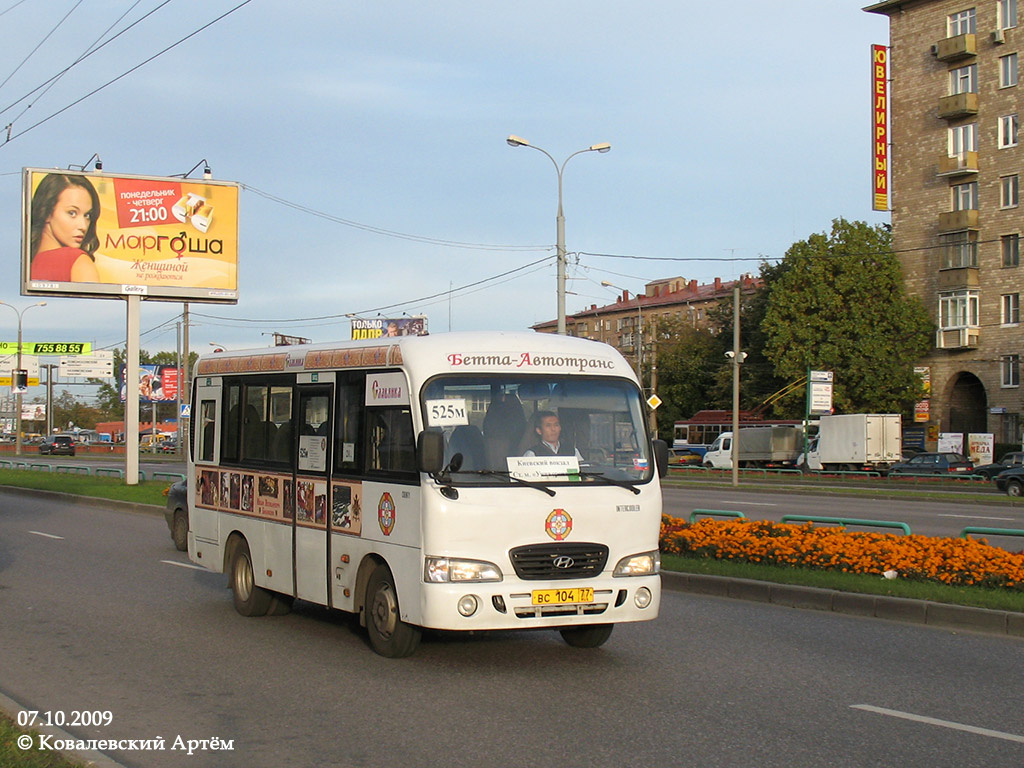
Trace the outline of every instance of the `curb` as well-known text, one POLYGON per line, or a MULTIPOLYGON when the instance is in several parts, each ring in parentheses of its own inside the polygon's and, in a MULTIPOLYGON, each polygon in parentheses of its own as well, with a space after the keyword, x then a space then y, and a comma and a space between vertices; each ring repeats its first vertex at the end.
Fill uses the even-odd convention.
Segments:
POLYGON ((111 508, 127 512, 140 513, 163 513, 165 507, 141 503, 100 498, 60 492, 11 486, 0 485, 0 492, 13 495, 30 496, 45 498, 87 506, 111 508))
POLYGON ((666 590, 768 603, 794 608, 824 611, 932 626, 946 629, 963 630, 1020 638, 1024 638, 1024 613, 961 606, 914 599, 872 595, 711 575, 661 571, 662 585, 666 590))

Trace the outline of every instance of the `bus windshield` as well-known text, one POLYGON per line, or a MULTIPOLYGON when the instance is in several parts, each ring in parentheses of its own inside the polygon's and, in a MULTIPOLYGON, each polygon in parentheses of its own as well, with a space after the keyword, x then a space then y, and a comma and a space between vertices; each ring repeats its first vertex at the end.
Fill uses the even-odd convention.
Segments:
POLYGON ((651 479, 653 468, 640 393, 635 384, 624 379, 569 376, 512 376, 504 374, 450 375, 431 378, 420 394, 425 428, 443 430, 445 437, 445 480, 454 484, 504 484, 525 480, 547 485, 568 482, 642 483, 651 479))

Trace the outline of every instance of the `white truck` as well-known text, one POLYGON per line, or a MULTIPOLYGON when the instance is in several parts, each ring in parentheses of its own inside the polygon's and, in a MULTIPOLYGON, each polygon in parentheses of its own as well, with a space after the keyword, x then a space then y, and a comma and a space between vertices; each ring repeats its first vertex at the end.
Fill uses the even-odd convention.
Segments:
MULTIPOLYGON (((768 426, 739 428, 738 459, 740 467, 791 467, 804 449, 803 427, 790 425, 774 425, 768 426)), ((719 469, 732 469, 732 432, 723 432, 715 440, 704 455, 702 466, 719 469)))
MULTIPOLYGON (((902 429, 900 414, 843 414, 821 416, 817 435, 809 443, 806 467, 812 470, 837 471, 887 471, 890 465, 902 460, 902 429)), ((803 465, 802 454, 797 463, 803 465)))

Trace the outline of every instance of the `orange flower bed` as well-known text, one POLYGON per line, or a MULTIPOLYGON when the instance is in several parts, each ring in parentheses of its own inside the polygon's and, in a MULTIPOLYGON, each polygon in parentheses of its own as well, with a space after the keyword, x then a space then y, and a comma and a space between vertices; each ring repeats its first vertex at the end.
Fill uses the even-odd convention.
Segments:
POLYGON ((661 521, 661 552, 684 556, 878 575, 895 570, 900 578, 932 581, 955 586, 976 585, 1024 590, 1024 553, 1014 553, 989 545, 983 540, 865 532, 848 532, 838 527, 819 527, 810 523, 799 525, 741 519, 717 520, 705 518, 692 523, 665 515, 661 521))

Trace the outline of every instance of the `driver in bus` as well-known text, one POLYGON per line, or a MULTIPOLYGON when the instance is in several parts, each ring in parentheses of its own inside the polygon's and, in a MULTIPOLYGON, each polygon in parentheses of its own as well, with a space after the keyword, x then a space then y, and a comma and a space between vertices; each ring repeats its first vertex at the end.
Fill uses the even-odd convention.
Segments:
POLYGON ((582 461, 582 455, 573 446, 561 443, 561 425, 558 415, 551 411, 539 411, 534 418, 534 427, 538 441, 524 452, 524 457, 548 456, 574 456, 582 461))

